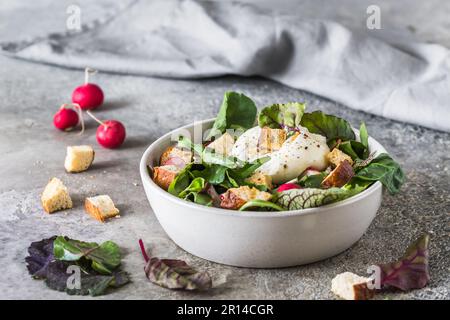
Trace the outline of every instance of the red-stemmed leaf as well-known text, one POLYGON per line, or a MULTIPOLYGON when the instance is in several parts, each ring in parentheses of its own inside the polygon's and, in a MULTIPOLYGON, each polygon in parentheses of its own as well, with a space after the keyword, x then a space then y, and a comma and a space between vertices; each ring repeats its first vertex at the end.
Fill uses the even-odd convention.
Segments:
POLYGON ((429 252, 428 248, 429 242, 429 235, 425 234, 410 245, 401 259, 395 262, 377 265, 381 268, 381 285, 386 286, 390 286, 398 288, 404 291, 422 288, 426 286, 430 280, 429 269, 429 252))
POLYGON ((151 282, 168 289, 189 290, 207 290, 212 288, 212 280, 210 276, 207 272, 200 272, 188 265, 185 261, 174 259, 160 259, 156 257, 149 257, 146 252, 142 241, 140 238, 139 244, 146 263, 144 270, 147 277, 151 282))

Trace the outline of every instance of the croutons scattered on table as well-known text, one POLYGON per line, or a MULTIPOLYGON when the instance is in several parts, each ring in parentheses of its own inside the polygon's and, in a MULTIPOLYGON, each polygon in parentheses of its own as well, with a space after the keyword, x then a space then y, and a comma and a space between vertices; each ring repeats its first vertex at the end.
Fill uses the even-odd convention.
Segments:
POLYGON ((163 153, 160 158, 160 166, 169 165, 175 165, 181 167, 191 162, 192 162, 193 154, 191 151, 182 149, 175 146, 169 146, 163 153))
POLYGON ((222 155, 228 156, 230 155, 235 141, 234 140, 233 136, 227 132, 224 133, 224 134, 209 144, 207 145, 206 149, 209 149, 214 150, 215 153, 222 155))
POLYGON ((338 274, 332 281, 331 291, 335 294, 343 299, 348 300, 366 300, 371 298, 374 294, 373 290, 369 289, 368 284, 372 279, 359 276, 350 272, 343 272, 345 273, 338 274))
POLYGON ((271 199, 272 195, 270 193, 258 190, 257 188, 246 186, 241 186, 238 188, 232 188, 228 189, 225 193, 221 195, 221 201, 220 206, 223 208, 236 210, 243 206, 247 201, 258 199, 267 201, 271 199))
POLYGON ((107 195, 101 195, 94 197, 89 197, 85 199, 85 210, 95 219, 101 222, 103 222, 107 219, 117 216, 119 214, 119 210, 115 206, 111 198, 107 195))
POLYGON ((67 188, 60 179, 56 178, 52 178, 45 188, 41 197, 42 206, 47 213, 51 213, 56 211, 68 209, 72 208, 72 201, 67 188))
POLYGON ((267 127, 261 129, 260 135, 258 141, 257 150, 258 148, 258 154, 264 154, 276 151, 280 149, 286 140, 286 131, 282 129, 274 129, 267 127))
POLYGON ((354 175, 354 171, 353 168, 347 160, 344 160, 333 170, 325 177, 321 184, 323 188, 340 187, 344 186, 354 175))
POLYGON ((251 176, 244 180, 248 183, 250 183, 254 185, 264 186, 269 190, 273 188, 271 176, 263 174, 259 172, 256 172, 251 175, 251 176))
POLYGON ((94 150, 91 146, 87 145, 83 145, 79 146, 67 146, 67 152, 64 165, 67 172, 74 173, 81 172, 87 170, 93 162, 95 154, 94 150))
POLYGON ((335 167, 337 167, 341 162, 345 161, 345 160, 349 162, 350 165, 353 165, 353 161, 351 157, 343 152, 337 148, 334 148, 333 150, 326 155, 326 159, 335 167))
POLYGON ((174 165, 162 165, 164 166, 154 167, 153 170, 153 181, 158 185, 165 190, 169 190, 168 189, 171 183, 175 178, 176 176, 181 170, 180 168, 174 165))

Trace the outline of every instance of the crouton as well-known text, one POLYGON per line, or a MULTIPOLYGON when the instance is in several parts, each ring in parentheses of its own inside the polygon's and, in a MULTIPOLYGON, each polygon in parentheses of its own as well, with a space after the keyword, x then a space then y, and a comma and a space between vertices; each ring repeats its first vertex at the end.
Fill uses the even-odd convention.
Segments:
POLYGON ((174 165, 163 165, 165 166, 154 167, 153 170, 153 179, 155 183, 165 190, 169 190, 168 189, 171 183, 175 178, 176 176, 181 170, 180 168, 174 165))
POLYGON ((85 199, 85 210, 95 219, 101 222, 103 222, 107 219, 117 216, 119 214, 119 210, 115 206, 111 198, 107 195, 101 195, 94 197, 89 197, 85 199))
POLYGON ((286 131, 279 129, 272 129, 268 127, 262 128, 259 136, 257 148, 259 154, 264 154, 279 150, 283 144, 286 140, 286 131))
POLYGON ((343 272, 345 273, 338 274, 332 281, 331 291, 338 296, 346 300, 366 300, 371 298, 374 294, 374 290, 368 289, 368 284, 372 279, 359 276, 350 272, 343 272))
POLYGON ((215 153, 227 156, 230 155, 231 152, 235 141, 232 135, 226 132, 224 134, 214 141, 207 145, 207 149, 211 149, 215 151, 215 153))
POLYGON ((335 187, 341 187, 345 185, 354 175, 354 172, 352 167, 348 161, 346 160, 345 160, 339 164, 336 168, 329 173, 321 183, 322 187, 326 188, 335 187))
POLYGON ((175 146, 169 146, 163 153, 160 158, 160 166, 162 166, 172 164, 182 167, 181 163, 187 164, 193 161, 192 160, 193 155, 191 151, 182 149, 175 146), (170 163, 170 162, 174 162, 175 163, 170 163), (173 160, 176 159, 175 161, 173 160))
POLYGON ((41 197, 42 206, 47 213, 52 213, 56 211, 72 208, 72 201, 67 188, 60 179, 56 178, 52 178, 45 188, 41 197))
POLYGON ((352 164, 353 166, 353 161, 351 157, 343 152, 337 148, 335 148, 330 152, 326 155, 326 157, 327 161, 331 163, 334 167, 336 167, 342 162, 345 160, 347 160, 351 166, 352 164))
POLYGON ((256 172, 246 179, 244 180, 248 183, 250 183, 256 185, 261 185, 265 186, 269 190, 273 188, 271 176, 267 175, 265 175, 259 172, 256 172))
POLYGON ((220 206, 223 208, 236 210, 243 206, 247 202, 251 200, 258 199, 267 201, 271 199, 272 195, 268 192, 260 191, 256 188, 251 188, 247 186, 242 186, 238 188, 232 188, 228 189, 225 193, 221 195, 221 201, 220 206))
POLYGON ((92 147, 87 145, 83 145, 79 146, 68 146, 64 166, 67 172, 74 173, 81 172, 87 170, 93 162, 94 160, 95 153, 92 147))

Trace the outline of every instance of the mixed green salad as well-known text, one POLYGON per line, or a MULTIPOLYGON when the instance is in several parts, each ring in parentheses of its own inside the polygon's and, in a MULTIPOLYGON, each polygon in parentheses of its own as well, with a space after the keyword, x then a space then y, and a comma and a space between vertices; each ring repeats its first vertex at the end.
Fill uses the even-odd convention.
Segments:
POLYGON ((256 104, 248 97, 238 92, 226 92, 218 114, 211 129, 203 133, 202 141, 192 141, 190 137, 182 136, 161 155, 159 165, 149 169, 151 177, 159 186, 178 197, 198 204, 236 210, 280 211, 302 209, 316 207, 343 200, 361 192, 377 181, 381 182, 391 194, 397 193, 404 181, 404 174, 399 165, 386 153, 377 153, 370 151, 368 130, 362 122, 358 138, 348 121, 319 111, 305 112, 305 103, 274 104, 263 108, 258 114, 256 104))

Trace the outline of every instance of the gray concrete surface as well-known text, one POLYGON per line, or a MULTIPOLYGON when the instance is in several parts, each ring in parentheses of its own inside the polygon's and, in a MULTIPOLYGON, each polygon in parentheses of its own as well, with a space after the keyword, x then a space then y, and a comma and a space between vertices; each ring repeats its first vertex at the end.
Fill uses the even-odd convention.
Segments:
MULTIPOLYGON (((128 138, 122 149, 112 151, 100 148, 95 141, 95 123, 89 119, 85 135, 60 132, 53 128, 52 116, 61 103, 69 101, 72 89, 83 80, 82 72, 29 63, 0 56, 0 267, 0 299, 39 299, 45 298, 64 299, 92 299, 88 297, 73 297, 47 289, 43 282, 31 279, 26 270, 24 259, 29 243, 56 234, 62 234, 75 238, 94 241, 115 240, 124 251, 124 269, 132 274, 132 283, 98 299, 328 299, 335 298, 330 291, 330 281, 337 273, 351 271, 364 275, 367 267, 373 263, 390 261, 401 255, 406 246, 423 232, 431 233, 431 282, 426 288, 405 293, 391 291, 379 295, 378 299, 450 299, 449 215, 450 211, 450 134, 404 124, 354 111, 333 102, 261 79, 229 77, 194 81, 183 81, 103 74, 96 75, 95 81, 104 88, 107 103, 96 112, 101 119, 118 119, 127 126, 128 138), (139 176, 138 163, 145 148, 159 136, 176 127, 215 115, 225 90, 239 90, 252 97, 260 107, 268 103, 287 101, 307 101, 309 110, 320 109, 348 119, 355 125, 364 120, 372 136, 382 143, 393 156, 402 164, 408 179, 400 194, 394 197, 384 194, 382 206, 369 230, 354 246, 341 254, 321 262, 293 268, 260 270, 230 267, 209 262, 191 255, 176 246, 166 235, 158 223, 145 197, 139 176), (171 291, 155 286, 146 280, 143 270, 144 264, 136 241, 143 239, 156 256, 185 259, 200 269, 209 271, 214 278, 227 277, 226 284, 207 293, 188 293, 171 291), (50 177, 60 177, 70 189, 75 204, 72 210, 48 215, 42 212, 39 196, 50 177), (84 197, 101 193, 110 194, 122 212, 122 217, 102 224, 91 219, 83 210, 82 203, 84 197), (89 171, 78 174, 66 174, 63 167, 66 145, 91 144, 96 148, 96 161, 89 171)), ((436 23, 433 38, 448 44, 448 34, 443 34, 443 24, 436 23)), ((0 29, 0 41, 11 38, 15 30, 4 23, 0 29)), ((434 29, 427 24, 422 35, 434 29)))

